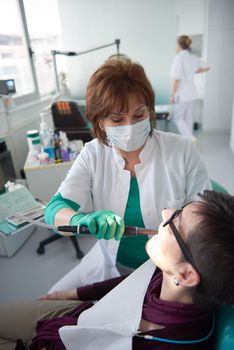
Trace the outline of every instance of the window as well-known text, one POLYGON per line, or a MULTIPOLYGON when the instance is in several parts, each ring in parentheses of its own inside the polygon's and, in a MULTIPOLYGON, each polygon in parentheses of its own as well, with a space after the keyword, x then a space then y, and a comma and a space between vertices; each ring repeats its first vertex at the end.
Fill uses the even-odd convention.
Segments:
MULTIPOLYGON (((53 93, 55 89, 54 71, 52 61, 51 50, 60 50, 63 48, 61 34, 61 27, 59 14, 57 0, 24 0, 24 4, 31 47, 34 54, 34 61, 36 72, 36 74, 40 95, 43 95, 53 93)), ((58 60, 58 71, 66 70, 64 57, 60 60, 58 60)))
POLYGON ((32 93, 35 91, 35 87, 32 74, 32 70, 29 61, 29 57, 25 38, 24 29, 22 24, 21 17, 17 2, 14 0, 0 0, 0 79, 14 79, 18 96, 32 93))
MULTIPOLYGON (((50 53, 51 49, 60 50, 63 48, 61 36, 61 28, 57 0, 0 0, 0 79, 15 79, 16 91, 15 97, 19 100, 23 102, 37 98, 54 92, 55 88, 55 82, 52 58, 50 53)), ((58 71, 66 71, 65 61, 62 58, 58 63, 58 71)))

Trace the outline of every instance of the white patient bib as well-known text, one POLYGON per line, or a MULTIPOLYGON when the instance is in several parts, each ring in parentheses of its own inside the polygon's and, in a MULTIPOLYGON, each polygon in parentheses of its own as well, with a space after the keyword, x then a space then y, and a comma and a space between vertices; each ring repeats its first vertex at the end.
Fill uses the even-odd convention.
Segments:
POLYGON ((155 266, 151 260, 149 260, 145 263, 99 301, 91 308, 85 311, 80 315, 78 325, 74 326, 65 326, 59 329, 60 336, 67 350, 120 350, 132 350, 132 338, 137 332, 140 323, 142 312, 142 307, 145 295, 148 285, 155 270, 155 266))

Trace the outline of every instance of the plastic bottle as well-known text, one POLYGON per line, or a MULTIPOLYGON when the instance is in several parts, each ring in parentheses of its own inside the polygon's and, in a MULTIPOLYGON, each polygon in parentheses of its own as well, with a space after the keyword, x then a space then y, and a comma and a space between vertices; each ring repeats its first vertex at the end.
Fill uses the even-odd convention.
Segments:
POLYGON ((44 152, 48 153, 50 159, 53 160, 54 158, 54 153, 52 145, 52 142, 51 133, 45 120, 45 118, 48 114, 48 112, 43 112, 41 113, 40 114, 41 121, 40 126, 40 136, 42 147, 44 152))
POLYGON ((31 130, 27 131, 27 139, 29 150, 29 152, 40 152, 41 148, 41 145, 40 138, 38 130, 31 130))
POLYGON ((62 157, 60 145, 58 134, 57 136, 55 133, 53 143, 54 160, 55 163, 59 163, 63 162, 62 157))
POLYGON ((39 158, 40 164, 41 165, 45 165, 49 164, 49 155, 48 153, 43 151, 44 152, 42 152, 37 155, 38 160, 39 158))
POLYGON ((61 148, 61 152, 62 158, 64 162, 70 161, 69 150, 69 143, 66 133, 62 131, 59 131, 60 144, 61 148))

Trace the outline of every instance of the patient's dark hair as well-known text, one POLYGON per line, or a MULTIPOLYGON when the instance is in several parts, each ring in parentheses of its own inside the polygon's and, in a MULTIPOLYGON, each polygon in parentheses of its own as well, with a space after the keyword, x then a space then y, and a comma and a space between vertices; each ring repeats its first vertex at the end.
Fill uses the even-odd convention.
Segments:
POLYGON ((190 232, 187 243, 194 259, 199 268, 199 272, 201 276, 201 281, 199 285, 191 290, 194 302, 204 306, 211 306, 217 304, 234 304, 234 196, 222 193, 206 190, 203 195, 199 194, 202 201, 197 205, 196 212, 201 219, 194 229, 190 232))

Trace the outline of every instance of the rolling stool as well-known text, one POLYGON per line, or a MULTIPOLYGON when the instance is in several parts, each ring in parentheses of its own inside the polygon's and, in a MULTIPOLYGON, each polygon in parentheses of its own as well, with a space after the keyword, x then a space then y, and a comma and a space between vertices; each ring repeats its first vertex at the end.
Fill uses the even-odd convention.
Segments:
MULTIPOLYGON (((46 245, 55 241, 62 238, 65 238, 65 236, 61 236, 57 234, 54 234, 48 238, 44 240, 39 243, 39 247, 37 248, 37 252, 39 255, 43 255, 45 252, 45 245, 46 245)), ((77 239, 75 236, 71 236, 67 238, 70 238, 75 249, 77 258, 80 259, 82 259, 84 256, 84 254, 82 250, 81 250, 77 241, 77 239)))

